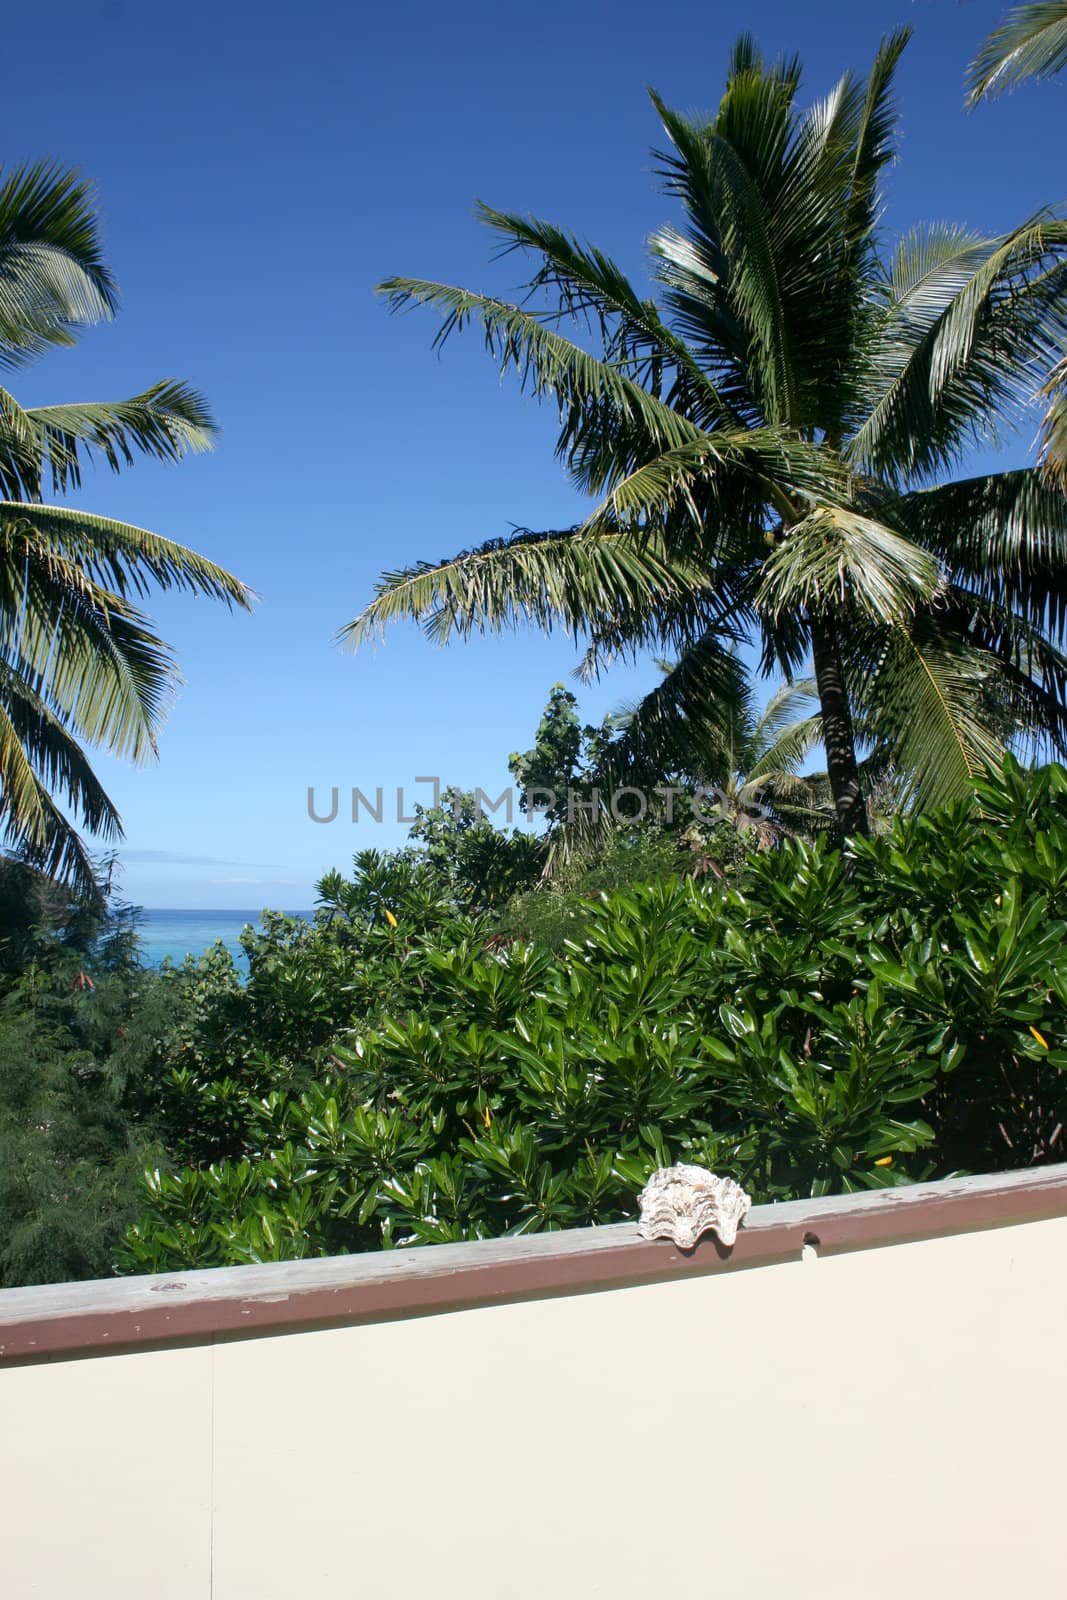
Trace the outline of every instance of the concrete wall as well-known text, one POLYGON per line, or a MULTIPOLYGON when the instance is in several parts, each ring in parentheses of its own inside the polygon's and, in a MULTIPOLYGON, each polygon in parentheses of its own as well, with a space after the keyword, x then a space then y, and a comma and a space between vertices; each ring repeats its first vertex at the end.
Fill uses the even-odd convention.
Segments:
POLYGON ((68 1600, 288 1600, 293 1596, 388 1596, 390 1600, 540 1600, 555 1595, 640 1600, 663 1594, 754 1600, 1038 1595, 1062 1592, 1063 1439, 1067 1436, 1067 1216, 905 1242, 655 1282, 348 1326, 16 1365, 0 1372, 0 1569, 3 1595, 68 1600))

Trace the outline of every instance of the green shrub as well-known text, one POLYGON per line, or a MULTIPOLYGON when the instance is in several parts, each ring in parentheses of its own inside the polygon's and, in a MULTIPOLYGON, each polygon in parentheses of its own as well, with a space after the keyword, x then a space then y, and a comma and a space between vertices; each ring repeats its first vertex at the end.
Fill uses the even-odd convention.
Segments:
MULTIPOLYGON (((429 901, 417 874, 400 883, 383 860, 366 864, 353 885, 329 884, 334 915, 300 934, 273 928, 253 950, 248 1006, 295 1004, 313 1059, 314 1081, 271 1081, 270 1065, 252 1086, 203 1057, 196 1092, 231 1096, 227 1158, 149 1176, 143 1218, 129 1231, 122 1264, 135 1271, 272 1259, 571 1226, 632 1216, 636 1192, 654 1166, 687 1158, 734 1176, 761 1201, 1056 1160, 1066 1119, 1067 982, 1057 974, 1067 907, 1067 774, 1055 767, 1030 775, 1009 762, 1000 778, 978 786, 975 800, 926 817, 905 817, 846 860, 826 842, 793 842, 741 862, 734 880, 675 878, 600 895, 560 951, 503 936, 487 921, 429 901)), ((270 1045, 295 1073, 293 1017, 278 1016, 270 1045)))

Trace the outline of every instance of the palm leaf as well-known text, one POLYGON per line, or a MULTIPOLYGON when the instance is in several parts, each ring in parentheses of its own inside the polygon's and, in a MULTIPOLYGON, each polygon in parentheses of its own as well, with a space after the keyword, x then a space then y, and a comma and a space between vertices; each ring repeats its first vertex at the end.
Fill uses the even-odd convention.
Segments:
POLYGON ((807 720, 818 700, 818 691, 814 678, 807 677, 800 680, 784 682, 772 693, 754 725, 751 738, 753 752, 761 755, 774 744, 781 734, 800 720, 807 720))
POLYGON ((879 178, 896 153, 896 133, 899 117, 892 95, 897 66, 913 32, 908 25, 895 30, 881 41, 865 90, 857 127, 848 134, 852 152, 849 191, 846 209, 847 236, 865 249, 869 246, 879 207, 879 178))
MULTIPOLYGON (((831 494, 845 486, 846 478, 835 456, 775 428, 731 430, 721 429, 672 449, 666 449, 619 480, 584 525, 590 532, 606 524, 625 527, 667 524, 679 511, 697 532, 706 551, 718 544, 715 512, 728 524, 735 511, 733 490, 739 476, 758 486, 764 501, 781 495, 789 504, 831 494)), ((677 538, 677 520, 672 529, 677 538)))
POLYGON ((998 593, 1002 601, 1033 624, 1061 634, 1067 625, 1067 496, 1036 469, 1021 469, 956 481, 908 494, 892 505, 892 516, 912 539, 937 555, 949 570, 955 582, 978 594, 998 593))
POLYGON ((658 272, 679 327, 714 369, 722 368, 721 388, 749 423, 766 419, 839 436, 856 411, 853 376, 857 331, 866 319, 874 261, 872 233, 877 206, 877 179, 894 148, 893 76, 908 35, 905 30, 883 41, 866 85, 846 74, 825 99, 801 117, 791 111, 796 84, 793 67, 766 69, 754 54, 730 83, 716 119, 704 125, 657 107, 676 150, 659 158, 669 188, 681 198, 687 210, 687 229, 665 228, 652 238, 658 272))
POLYGON ((722 425, 736 430, 743 422, 695 359, 690 349, 664 322, 654 301, 640 298, 619 266, 601 251, 584 245, 561 229, 541 219, 512 215, 478 204, 478 218, 504 241, 504 250, 521 249, 540 253, 543 263, 528 288, 547 291, 554 295, 560 312, 576 320, 587 319, 597 325, 604 348, 604 357, 706 430, 722 425), (664 378, 664 369, 674 371, 673 383, 664 378))
MULTIPOLYGON (((69 885, 77 892, 90 897, 99 893, 99 882, 95 860, 76 829, 58 808, 43 785, 38 785, 38 796, 43 819, 39 842, 31 844, 17 823, 9 817, 0 797, 0 841, 19 858, 35 868, 51 881, 69 885)), ((3 710, 0 706, 0 742, 3 738, 2 726, 3 710)))
POLYGON ((147 626, 147 619, 123 598, 96 585, 76 563, 64 559, 29 531, 5 528, 0 533, 0 650, 8 666, 42 697, 78 738, 105 745, 115 753, 141 762, 154 756, 156 737, 179 679, 169 650, 147 626))
POLYGON ((967 81, 967 105, 972 108, 983 98, 993 98, 1016 87, 1026 79, 1051 77, 1067 66, 1067 0, 1039 0, 1013 8, 999 27, 989 35, 969 69, 967 81))
POLYGON ((645 598, 635 594, 627 606, 621 606, 609 617, 599 618, 587 628, 588 643, 574 675, 585 683, 597 679, 605 668, 619 659, 635 660, 641 650, 655 650, 674 658, 689 650, 708 633, 725 645, 736 648, 750 633, 756 621, 751 604, 753 573, 751 566, 724 558, 715 564, 712 575, 697 566, 688 580, 667 596, 650 591, 645 598))
POLYGON ((598 784, 617 787, 621 783, 647 784, 680 775, 703 779, 721 769, 723 754, 752 715, 749 676, 730 639, 709 631, 688 649, 647 695, 618 719, 621 732, 611 744, 594 779, 598 784))
POLYGON ((15 419, 4 415, 0 436, 0 472, 5 468, 6 447, 14 422, 20 447, 30 446, 38 464, 35 479, 26 484, 26 499, 40 499, 45 470, 50 471, 52 490, 60 494, 81 484, 81 456, 90 461, 97 452, 115 472, 134 463, 135 452, 162 461, 179 461, 186 453, 210 451, 217 429, 203 396, 179 380, 165 380, 126 401, 107 403, 84 403, 28 408, 15 419))
POLYGON ((47 842, 50 815, 42 796, 61 792, 84 826, 95 835, 106 837, 121 836, 119 814, 96 777, 81 747, 39 694, 4 662, 0 662, 0 702, 8 729, 20 748, 21 758, 7 748, 0 758, 4 765, 0 784, 8 825, 20 833, 20 842, 36 848, 47 842), (7 759, 13 760, 12 773, 31 767, 35 790, 7 782, 7 759))
POLYGON ((151 583, 163 588, 201 594, 249 610, 255 593, 219 565, 181 545, 142 528, 75 508, 0 501, 0 527, 6 533, 17 532, 71 564, 78 564, 89 577, 113 585, 120 595, 146 595, 151 583))
POLYGON ((831 612, 849 602, 870 619, 896 625, 913 614, 918 606, 932 599, 943 579, 937 561, 926 551, 883 523, 841 507, 819 507, 789 531, 765 563, 757 604, 774 619, 788 611, 831 612))
POLYGON ((1067 356, 1056 365, 1041 394, 1050 402, 1042 420, 1039 456, 1045 476, 1062 491, 1067 492, 1067 356))
MULTIPOLYGON (((749 377, 756 382, 765 419, 790 428, 797 420, 789 334, 781 281, 781 269, 774 245, 768 199, 741 151, 720 131, 722 112, 714 127, 702 130, 672 111, 654 93, 652 99, 678 155, 661 157, 664 172, 694 212, 702 213, 703 232, 715 241, 729 262, 730 296, 735 317, 746 332, 752 353, 758 352, 758 367, 749 377)), ((768 94, 747 98, 746 109, 754 126, 747 129, 747 144, 773 144, 781 132, 788 90, 777 80, 768 94)), ((662 262, 673 263, 672 250, 678 235, 660 232, 652 246, 662 262)))
POLYGON ((612 626, 621 609, 645 613, 659 602, 684 597, 701 575, 698 569, 667 560, 660 540, 623 531, 589 534, 573 529, 534 533, 522 531, 508 540, 496 540, 437 564, 425 563, 383 576, 373 601, 338 635, 342 643, 355 648, 371 634, 381 636, 387 623, 402 619, 419 621, 433 640, 444 644, 453 633, 465 638, 478 631, 503 631, 526 621, 547 630, 561 625, 576 637, 585 627, 612 626))
POLYGON ((0 387, 0 492, 9 500, 31 500, 39 497, 41 478, 42 455, 40 437, 28 415, 9 391, 0 387))
POLYGON ((580 412, 587 406, 607 406, 641 430, 651 449, 663 450, 703 437, 702 431, 609 362, 597 358, 517 306, 459 288, 419 279, 391 278, 378 285, 394 312, 411 306, 432 305, 445 319, 434 341, 435 348, 474 319, 482 323, 487 351, 499 363, 502 374, 515 369, 522 386, 539 398, 552 395, 564 410, 580 412))
POLYGON ((990 725, 997 727, 1007 742, 1022 734, 1035 748, 1043 746, 1059 758, 1067 753, 1067 657, 1040 627, 1028 622, 1016 609, 990 594, 977 594, 954 585, 938 606, 938 629, 955 637, 963 646, 983 651, 983 668, 988 674, 986 695, 990 725))
POLYGON ((869 415, 849 442, 848 455, 857 465, 890 475, 921 476, 955 463, 969 444, 997 442, 999 424, 1018 425, 1067 338, 1067 222, 1044 214, 994 240, 945 227, 913 232, 902 241, 885 282, 885 307, 871 346, 869 374, 869 415))
POLYGON ((0 687, 0 843, 43 871, 49 877, 91 891, 97 884, 92 860, 73 825, 62 813, 34 768, 29 751, 40 757, 46 775, 66 784, 71 799, 82 807, 84 816, 104 833, 121 834, 118 819, 77 748, 42 705, 35 704, 23 685, 6 680, 0 687))
POLYGON ((823 735, 821 714, 817 713, 798 719, 782 728, 778 736, 760 757, 749 765, 742 791, 764 786, 773 793, 790 794, 795 798, 807 794, 806 786, 798 787, 784 780, 796 778, 796 770, 822 742, 823 735))
POLYGON ((796 769, 822 741, 822 724, 818 706, 818 690, 814 679, 806 678, 798 681, 786 681, 774 691, 752 727, 743 756, 745 780, 738 795, 743 796, 755 788, 765 787, 776 796, 809 805, 812 799, 807 781, 796 779, 796 769))
POLYGON ((937 629, 929 618, 918 618, 911 627, 888 629, 875 653, 852 658, 850 680, 854 700, 865 723, 879 729, 880 742, 892 768, 904 778, 909 803, 932 808, 970 793, 975 778, 1002 760, 1004 744, 989 727, 987 690, 997 665, 980 650, 937 629))
POLYGON ((117 288, 104 262, 92 188, 73 172, 45 162, 12 169, 0 182, 0 367, 19 366, 51 346, 71 345, 76 328, 111 317, 117 302, 117 288))

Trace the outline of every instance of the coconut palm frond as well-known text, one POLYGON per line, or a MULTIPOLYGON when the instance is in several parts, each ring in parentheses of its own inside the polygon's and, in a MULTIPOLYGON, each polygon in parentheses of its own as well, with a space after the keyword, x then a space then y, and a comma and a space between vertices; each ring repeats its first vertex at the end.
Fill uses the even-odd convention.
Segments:
POLYGON ((492 541, 446 562, 423 564, 383 577, 374 600, 338 636, 352 648, 371 635, 380 635, 388 623, 401 619, 421 622, 429 637, 443 644, 454 633, 465 638, 475 631, 504 631, 527 621, 548 630, 559 625, 576 637, 585 626, 610 625, 621 609, 645 614, 659 603, 675 600, 692 588, 699 573, 666 560, 661 542, 624 531, 589 534, 579 529, 535 533, 523 531, 506 540, 492 541))
POLYGON ((0 367, 18 367, 51 347, 72 345, 78 328, 109 318, 117 307, 117 288, 103 258, 92 187, 73 172, 48 162, 37 162, 0 174, 0 367))
POLYGON ((937 554, 956 583, 982 594, 996 593, 1026 619, 1061 635, 1067 626, 1067 495, 1038 470, 1029 468, 959 480, 903 496, 892 508, 893 517, 912 540, 937 554))
POLYGON ((445 319, 433 343, 439 348, 450 336, 476 320, 482 326, 487 351, 497 361, 502 375, 515 370, 522 387, 539 398, 551 396, 564 411, 580 414, 585 407, 606 408, 639 426, 651 446, 665 450, 699 438, 702 431, 613 364, 598 358, 543 323, 536 315, 517 306, 456 287, 419 279, 390 278, 378 286, 394 311, 416 306, 433 306, 445 319))
POLYGON ((10 563, 1 559, 13 541, 0 541, 0 569, 6 582, 0 613, 0 650, 8 667, 45 701, 79 739, 104 745, 115 754, 140 762, 154 758, 157 738, 179 680, 171 651, 152 631, 145 616, 121 597, 96 585, 78 568, 23 538, 17 540, 23 564, 12 573, 10 563))
POLYGON ((967 80, 967 106, 972 109, 981 99, 994 98, 1013 89, 1026 80, 1048 78, 1067 68, 1067 0, 1037 0, 1016 7, 1008 13, 1003 23, 987 37, 969 69, 967 80))
POLYGON ((1001 427, 1016 427, 1067 340, 1067 221, 1043 213, 1000 238, 989 239, 942 226, 912 232, 902 243, 890 268, 885 287, 885 305, 872 341, 868 374, 869 414, 850 440, 847 453, 855 465, 890 476, 918 478, 956 465, 969 445, 998 442, 1001 427))
POLYGON ((502 251, 523 250, 540 255, 543 263, 528 286, 531 291, 543 291, 554 297, 557 312, 579 322, 586 321, 598 329, 604 358, 697 423, 705 432, 720 427, 736 429, 744 423, 685 344, 663 320, 654 301, 640 297, 618 265, 597 248, 583 245, 574 236, 541 219, 507 214, 481 204, 475 210, 479 218, 502 242, 502 251))
POLYGON ((152 586, 198 594, 250 611, 255 593, 224 568, 188 548, 145 529, 77 508, 0 501, 0 538, 26 541, 41 552, 66 562, 70 571, 77 567, 94 581, 112 585, 121 596, 144 596, 152 586))
POLYGON ((681 774, 695 780, 721 768, 725 751, 733 747, 738 733, 752 718, 750 678, 729 640, 708 632, 686 651, 645 697, 625 714, 619 737, 612 741, 597 781, 650 783, 681 774))
POLYGON ((933 555, 876 519, 839 507, 820 507, 792 528, 765 564, 757 603, 774 618, 786 611, 820 612, 833 609, 850 599, 859 611, 880 622, 897 624, 933 598, 941 584, 941 570, 933 555))
POLYGON ((82 464, 98 454, 113 471, 132 464, 138 454, 162 461, 180 461, 186 454, 210 451, 218 429, 203 396, 180 380, 163 380, 141 394, 120 402, 67 404, 29 408, 12 415, 7 408, 0 416, 0 473, 9 478, 16 468, 24 491, 17 498, 40 500, 46 476, 50 481, 52 492, 61 494, 80 486, 82 464), (33 455, 35 471, 27 475, 21 466, 28 448, 33 455), (6 459, 9 438, 18 450, 10 466, 6 459))
POLYGON ((800 766, 822 742, 822 723, 818 712, 783 726, 761 752, 755 743, 746 766, 746 782, 774 786, 783 774, 795 777, 800 766))
POLYGON ((1039 458, 1044 477, 1067 496, 1067 355, 1055 367, 1041 394, 1049 403, 1041 423, 1039 458))
POLYGON ((808 677, 798 680, 788 680, 780 684, 772 693, 754 725, 752 738, 754 748, 761 752, 772 745, 784 730, 809 719, 818 706, 818 690, 814 678, 808 677))
MULTIPOLYGON (((105 837, 120 832, 118 814, 90 768, 81 741, 142 762, 155 756, 157 736, 179 682, 173 655, 132 600, 153 585, 204 594, 248 609, 251 593, 221 566, 149 531, 83 510, 41 504, 44 486, 60 493, 80 485, 83 465, 97 458, 118 471, 140 455, 167 462, 210 447, 216 427, 202 395, 180 380, 165 380, 126 400, 23 408, 9 391, 0 388, 0 837, 39 869, 89 889, 94 883, 91 856, 52 793, 56 791, 86 828, 105 837)), ((0 175, 0 366, 17 366, 52 346, 70 345, 81 327, 112 315, 118 294, 103 257, 92 191, 77 175, 45 163, 0 175)))
MULTIPOLYGON (((5 663, 0 661, 0 702, 5 720, 5 743, 0 759, 3 769, 0 788, 4 796, 9 793, 8 772, 13 780, 9 791, 14 793, 29 780, 38 787, 36 798, 26 792, 37 820, 26 830, 22 841, 35 847, 47 842, 50 814, 44 803, 44 796, 61 794, 82 825, 95 835, 106 838, 122 835, 118 813, 93 772, 84 751, 41 696, 22 677, 5 663)), ((13 814, 21 808, 13 803, 13 814)))
POLYGON ((882 746, 891 765, 905 782, 909 803, 930 808, 970 794, 975 778, 1001 762, 1006 745, 990 724, 988 694, 997 666, 981 649, 937 629, 922 618, 910 627, 889 629, 876 658, 857 661, 852 679, 854 699, 867 725, 878 728, 882 746))

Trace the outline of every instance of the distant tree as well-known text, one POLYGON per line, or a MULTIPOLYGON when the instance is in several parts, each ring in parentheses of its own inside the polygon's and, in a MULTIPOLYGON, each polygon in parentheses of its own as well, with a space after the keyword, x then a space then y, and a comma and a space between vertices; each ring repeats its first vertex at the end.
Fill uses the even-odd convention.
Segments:
POLYGON ((783 825, 812 824, 817 787, 799 774, 805 759, 822 740, 816 690, 812 679, 780 685, 760 711, 749 675, 738 661, 728 693, 702 694, 699 648, 690 660, 659 662, 663 682, 633 706, 612 712, 599 727, 579 724, 576 696, 557 683, 553 688, 531 751, 509 757, 524 808, 540 805, 555 832, 551 862, 553 870, 575 852, 604 847, 603 831, 638 814, 651 825, 684 827, 692 812, 682 795, 714 787, 724 822, 741 831, 758 826, 768 839, 779 836, 783 825), (682 792, 676 800, 666 800, 671 788, 682 792))
POLYGON ((528 815, 542 814, 552 825, 564 824, 575 804, 587 805, 594 771, 602 754, 610 745, 614 730, 614 719, 610 717, 598 728, 580 723, 577 697, 558 682, 552 687, 549 699, 536 730, 534 745, 525 752, 513 752, 508 759, 509 770, 519 786, 519 804, 528 815))
POLYGON ((501 906, 513 895, 530 887, 540 877, 544 864, 544 848, 540 839, 515 827, 509 833, 494 826, 477 794, 450 788, 443 792, 436 807, 416 806, 416 819, 408 834, 417 860, 425 863, 439 876, 445 896, 467 914, 475 915, 501 906))
MULTIPOLYGON (((184 382, 167 379, 126 400, 23 408, 8 391, 0 388, 0 842, 57 878, 92 890, 94 869, 74 823, 106 839, 121 836, 120 817, 88 763, 84 743, 139 762, 156 756, 158 731, 178 681, 176 662, 137 603, 150 584, 208 595, 247 608, 250 593, 238 580, 205 557, 143 529, 78 509, 44 504, 45 488, 58 496, 80 485, 82 463, 97 456, 117 472, 138 453, 167 462, 209 448, 216 428, 204 399, 184 382)), ((0 175, 0 367, 17 368, 52 348, 71 346, 84 326, 112 317, 118 292, 103 257, 92 191, 75 173, 39 163, 0 175)))
POLYGON ((816 789, 799 769, 823 738, 816 683, 812 678, 779 685, 760 710, 750 677, 739 665, 730 691, 710 699, 699 692, 699 663, 684 660, 660 663, 664 682, 627 713, 612 718, 619 735, 601 754, 601 770, 614 779, 627 775, 633 780, 671 775, 695 785, 716 787, 721 797, 724 819, 739 830, 763 826, 770 838, 779 824, 811 823, 816 789))

